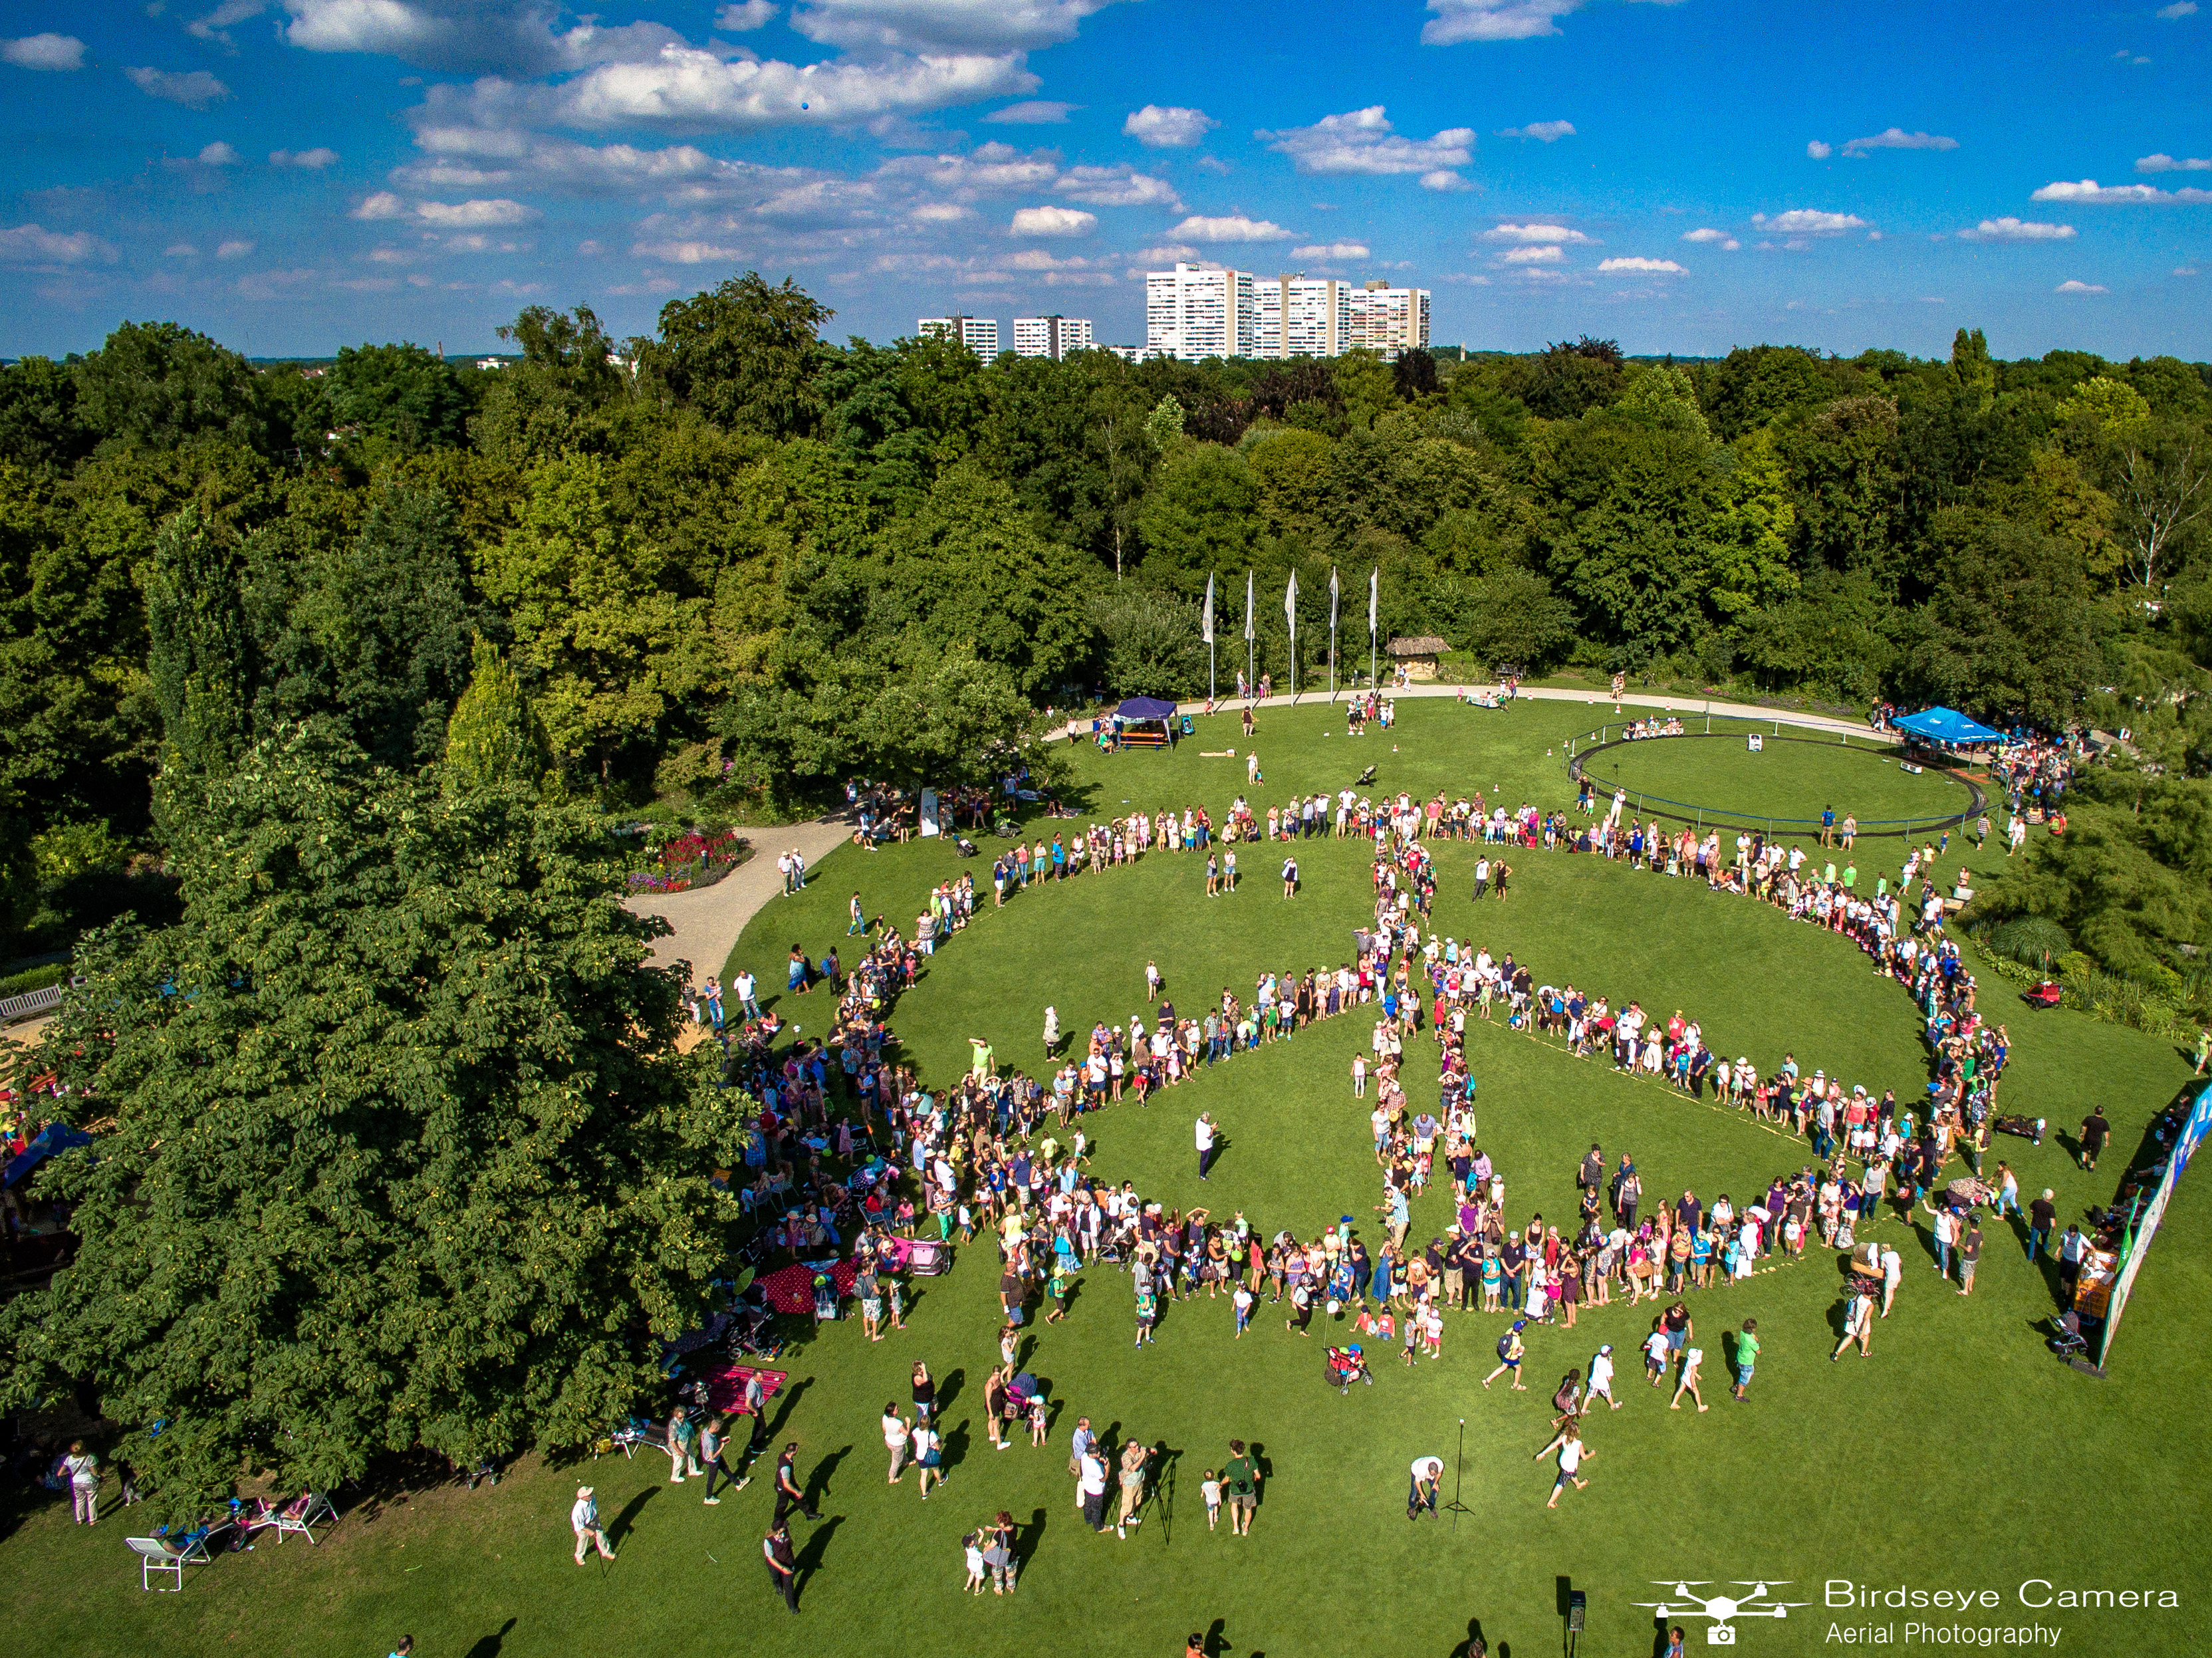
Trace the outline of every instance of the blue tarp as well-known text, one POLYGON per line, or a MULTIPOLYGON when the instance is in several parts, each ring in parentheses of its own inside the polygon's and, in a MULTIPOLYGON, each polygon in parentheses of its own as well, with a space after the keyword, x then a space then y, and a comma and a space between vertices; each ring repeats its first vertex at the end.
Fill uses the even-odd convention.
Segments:
POLYGON ((0 1185, 11 1186, 47 1157, 91 1142, 92 1136, 58 1121, 51 1123, 27 1145, 26 1149, 9 1162, 3 1170, 0 1170, 0 1185))
POLYGON ((1125 699, 1115 711, 1115 717, 1125 720, 1145 721, 1170 720, 1176 712, 1176 705, 1171 701, 1140 696, 1125 699))
POLYGON ((1954 745, 1999 742, 2002 734, 1951 708, 1936 707, 1893 720, 1893 728, 1931 741, 1954 745))

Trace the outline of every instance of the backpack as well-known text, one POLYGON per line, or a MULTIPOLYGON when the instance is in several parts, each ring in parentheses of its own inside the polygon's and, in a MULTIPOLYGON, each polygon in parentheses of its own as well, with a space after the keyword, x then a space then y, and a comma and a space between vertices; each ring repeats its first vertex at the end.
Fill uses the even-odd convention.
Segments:
POLYGON ((1513 1337, 1509 1333, 1499 1339, 1497 1344, 1497 1352, 1500 1361, 1510 1361, 1513 1337))

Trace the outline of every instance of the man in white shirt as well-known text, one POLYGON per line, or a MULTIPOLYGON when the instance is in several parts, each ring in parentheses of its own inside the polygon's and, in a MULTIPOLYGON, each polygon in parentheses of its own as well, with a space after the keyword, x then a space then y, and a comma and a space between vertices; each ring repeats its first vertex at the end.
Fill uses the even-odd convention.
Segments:
POLYGON ((1588 1388, 1585 1400, 1586 1406, 1601 1397, 1605 1399, 1612 1408, 1616 1410, 1621 1407, 1613 1391, 1614 1368, 1611 1345, 1602 1345, 1590 1362, 1588 1388))
POLYGON ((748 1017, 757 1018, 762 1016, 762 1011, 757 998, 757 982, 755 975, 748 970, 741 969, 732 981, 732 987, 748 1017))
POLYGON ((613 1560, 616 1557, 599 1523, 592 1486, 579 1486, 571 1513, 572 1530, 575 1536, 574 1563, 580 1567, 586 1563, 588 1549, 594 1544, 601 1558, 613 1560))
POLYGON ((1104 1505, 1108 1483, 1108 1472, 1106 1465, 1094 1444, 1085 1449, 1081 1457, 1078 1491, 1079 1505, 1085 1522, 1096 1533, 1103 1532, 1104 1526, 1104 1505))
POLYGON ((1411 1482, 1408 1498, 1408 1520, 1414 1521, 1423 1510, 1436 1517, 1437 1511, 1437 1493, 1443 1466, 1440 1457, 1425 1456, 1414 1460, 1411 1465, 1411 1482))
POLYGON ((1195 1141, 1199 1166, 1199 1178, 1202 1181, 1208 1181, 1210 1165, 1214 1154, 1216 1131, 1209 1114, 1202 1112, 1195 1121, 1195 1141))

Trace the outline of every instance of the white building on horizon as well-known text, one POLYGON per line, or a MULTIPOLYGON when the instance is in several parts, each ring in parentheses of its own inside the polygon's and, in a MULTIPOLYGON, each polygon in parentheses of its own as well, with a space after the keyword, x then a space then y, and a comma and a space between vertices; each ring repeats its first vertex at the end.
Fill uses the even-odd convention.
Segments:
POLYGON ((996 319, 976 319, 960 313, 946 317, 918 319, 916 327, 917 337, 955 337, 988 363, 999 354, 999 331, 996 319))
POLYGON ((1254 355, 1257 319, 1253 274, 1226 268, 1206 268, 1179 262, 1170 270, 1146 273, 1146 344, 1155 355, 1189 361, 1254 355))
POLYGON ((1255 284, 1255 332, 1253 355, 1265 358, 1334 357, 1348 349, 1352 327, 1352 284, 1337 279, 1305 277, 1303 273, 1285 273, 1255 284))
POLYGON ((1345 349, 1371 349, 1389 361, 1408 349, 1425 349, 1430 343, 1431 292, 1425 288, 1395 287, 1384 281, 1370 280, 1349 292, 1350 331, 1345 349))
POLYGON ((1064 317, 1055 313, 1039 317, 1016 317, 1012 322, 1012 349, 1018 356, 1060 361, 1070 352, 1093 347, 1093 327, 1091 319, 1064 317))

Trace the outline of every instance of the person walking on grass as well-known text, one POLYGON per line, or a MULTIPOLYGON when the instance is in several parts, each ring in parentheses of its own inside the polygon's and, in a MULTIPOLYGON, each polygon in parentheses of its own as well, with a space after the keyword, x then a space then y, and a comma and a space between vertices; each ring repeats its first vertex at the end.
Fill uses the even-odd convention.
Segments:
POLYGON ((1846 1300, 1842 1337, 1830 1356, 1834 1363, 1856 1341, 1863 1357, 1868 1357, 1875 1301, 1870 1292, 1855 1290, 1846 1300))
POLYGON ((1578 1490, 1586 1488, 1588 1482, 1577 1473, 1580 1467, 1595 1454, 1582 1442, 1579 1419, 1565 1424, 1555 1436, 1531 1459, 1539 1461, 1556 1450, 1558 1456, 1558 1472, 1547 1509, 1555 1509, 1560 1494, 1570 1482, 1578 1490))
POLYGON ((797 1584, 797 1559, 787 1525, 779 1518, 763 1540, 763 1551, 769 1570, 772 1588, 781 1595, 788 1609, 795 1615, 799 1611, 797 1584))
POLYGON ((1521 1369, 1526 1349, 1521 1333, 1526 1325, 1526 1320, 1516 1319, 1506 1334, 1499 1339, 1497 1350, 1501 1363, 1481 1383, 1486 1391, 1497 1378, 1510 1370, 1512 1376, 1511 1390, 1526 1390, 1521 1377, 1521 1369))
POLYGON ((899 1411, 895 1401, 886 1401, 882 1419, 882 1431, 889 1458, 888 1485, 902 1484, 903 1469, 907 1461, 914 1427, 899 1411))
POLYGON ((69 1478, 72 1501, 73 1522, 86 1525, 96 1525, 98 1491, 100 1480, 96 1455, 87 1451, 82 1441, 73 1441, 62 1465, 69 1478))
POLYGON ((708 1486, 702 1500, 703 1505, 719 1505, 721 1499, 715 1495, 718 1481, 734 1489, 734 1479, 724 1459, 726 1418, 718 1415, 710 1418, 700 1430, 698 1452, 708 1486))
POLYGON ((821 1516, 806 1496, 795 1474, 795 1459, 799 1447, 796 1441, 787 1444, 778 1461, 775 1476, 775 1522, 781 1527, 793 1509, 802 1512, 810 1521, 818 1521, 821 1516))
POLYGON ((672 1460, 670 1483, 683 1483, 687 1474, 696 1477, 702 1472, 696 1455, 697 1428, 685 1407, 678 1406, 666 1425, 665 1447, 672 1460))
POLYGON ((1285 859, 1282 871, 1282 877, 1284 884, 1283 897, 1286 900, 1296 897, 1299 877, 1297 859, 1293 856, 1285 859))
POLYGON ((1201 1111, 1196 1121, 1194 1132, 1198 1165, 1198 1177, 1202 1182, 1210 1179, 1209 1170, 1215 1154, 1216 1142, 1216 1127, 1209 1114, 1201 1111))
POLYGON ((1612 1346, 1608 1344, 1601 1345, 1590 1362, 1589 1383, 1584 1398, 1584 1410, 1591 1408, 1597 1399, 1603 1397, 1613 1410, 1621 1407, 1613 1391, 1614 1368, 1612 1346))
POLYGON ((1701 1349, 1692 1346, 1684 1349, 1677 1387, 1670 1400, 1669 1409, 1679 1409, 1680 1399, 1686 1392, 1692 1397, 1699 1413, 1705 1412, 1708 1408, 1703 1402, 1698 1386, 1700 1368, 1703 1356, 1701 1349))
POLYGON ((1125 1444, 1118 1460, 1121 1503, 1115 1527, 1117 1538, 1126 1540, 1128 1529, 1139 1524, 1139 1511, 1142 1507, 1150 1452, 1133 1435, 1125 1444))
POLYGON ((1228 1443, 1231 1457, 1222 1471, 1222 1479, 1228 1497, 1232 1535, 1249 1537, 1259 1490, 1259 1476, 1252 1459, 1248 1455, 1243 1441, 1233 1439, 1228 1443))
POLYGON ((613 1560, 616 1556, 600 1524, 595 1500, 594 1487, 579 1486, 571 1511, 571 1526, 575 1537, 574 1564, 579 1566, 585 1564, 589 1549, 595 1545, 601 1559, 613 1560))
POLYGON ((1747 1318, 1744 1322, 1737 1340, 1735 1351, 1735 1382, 1731 1396, 1738 1402, 1746 1402, 1760 1346, 1757 1334, 1758 1322, 1755 1318, 1747 1318))
POLYGON ((1983 1244, 1983 1236, 1977 1219, 1970 1217, 1966 1231, 1957 1245, 1960 1287, 1956 1293, 1960 1296, 1970 1296, 1972 1292, 1977 1267, 1983 1244))

